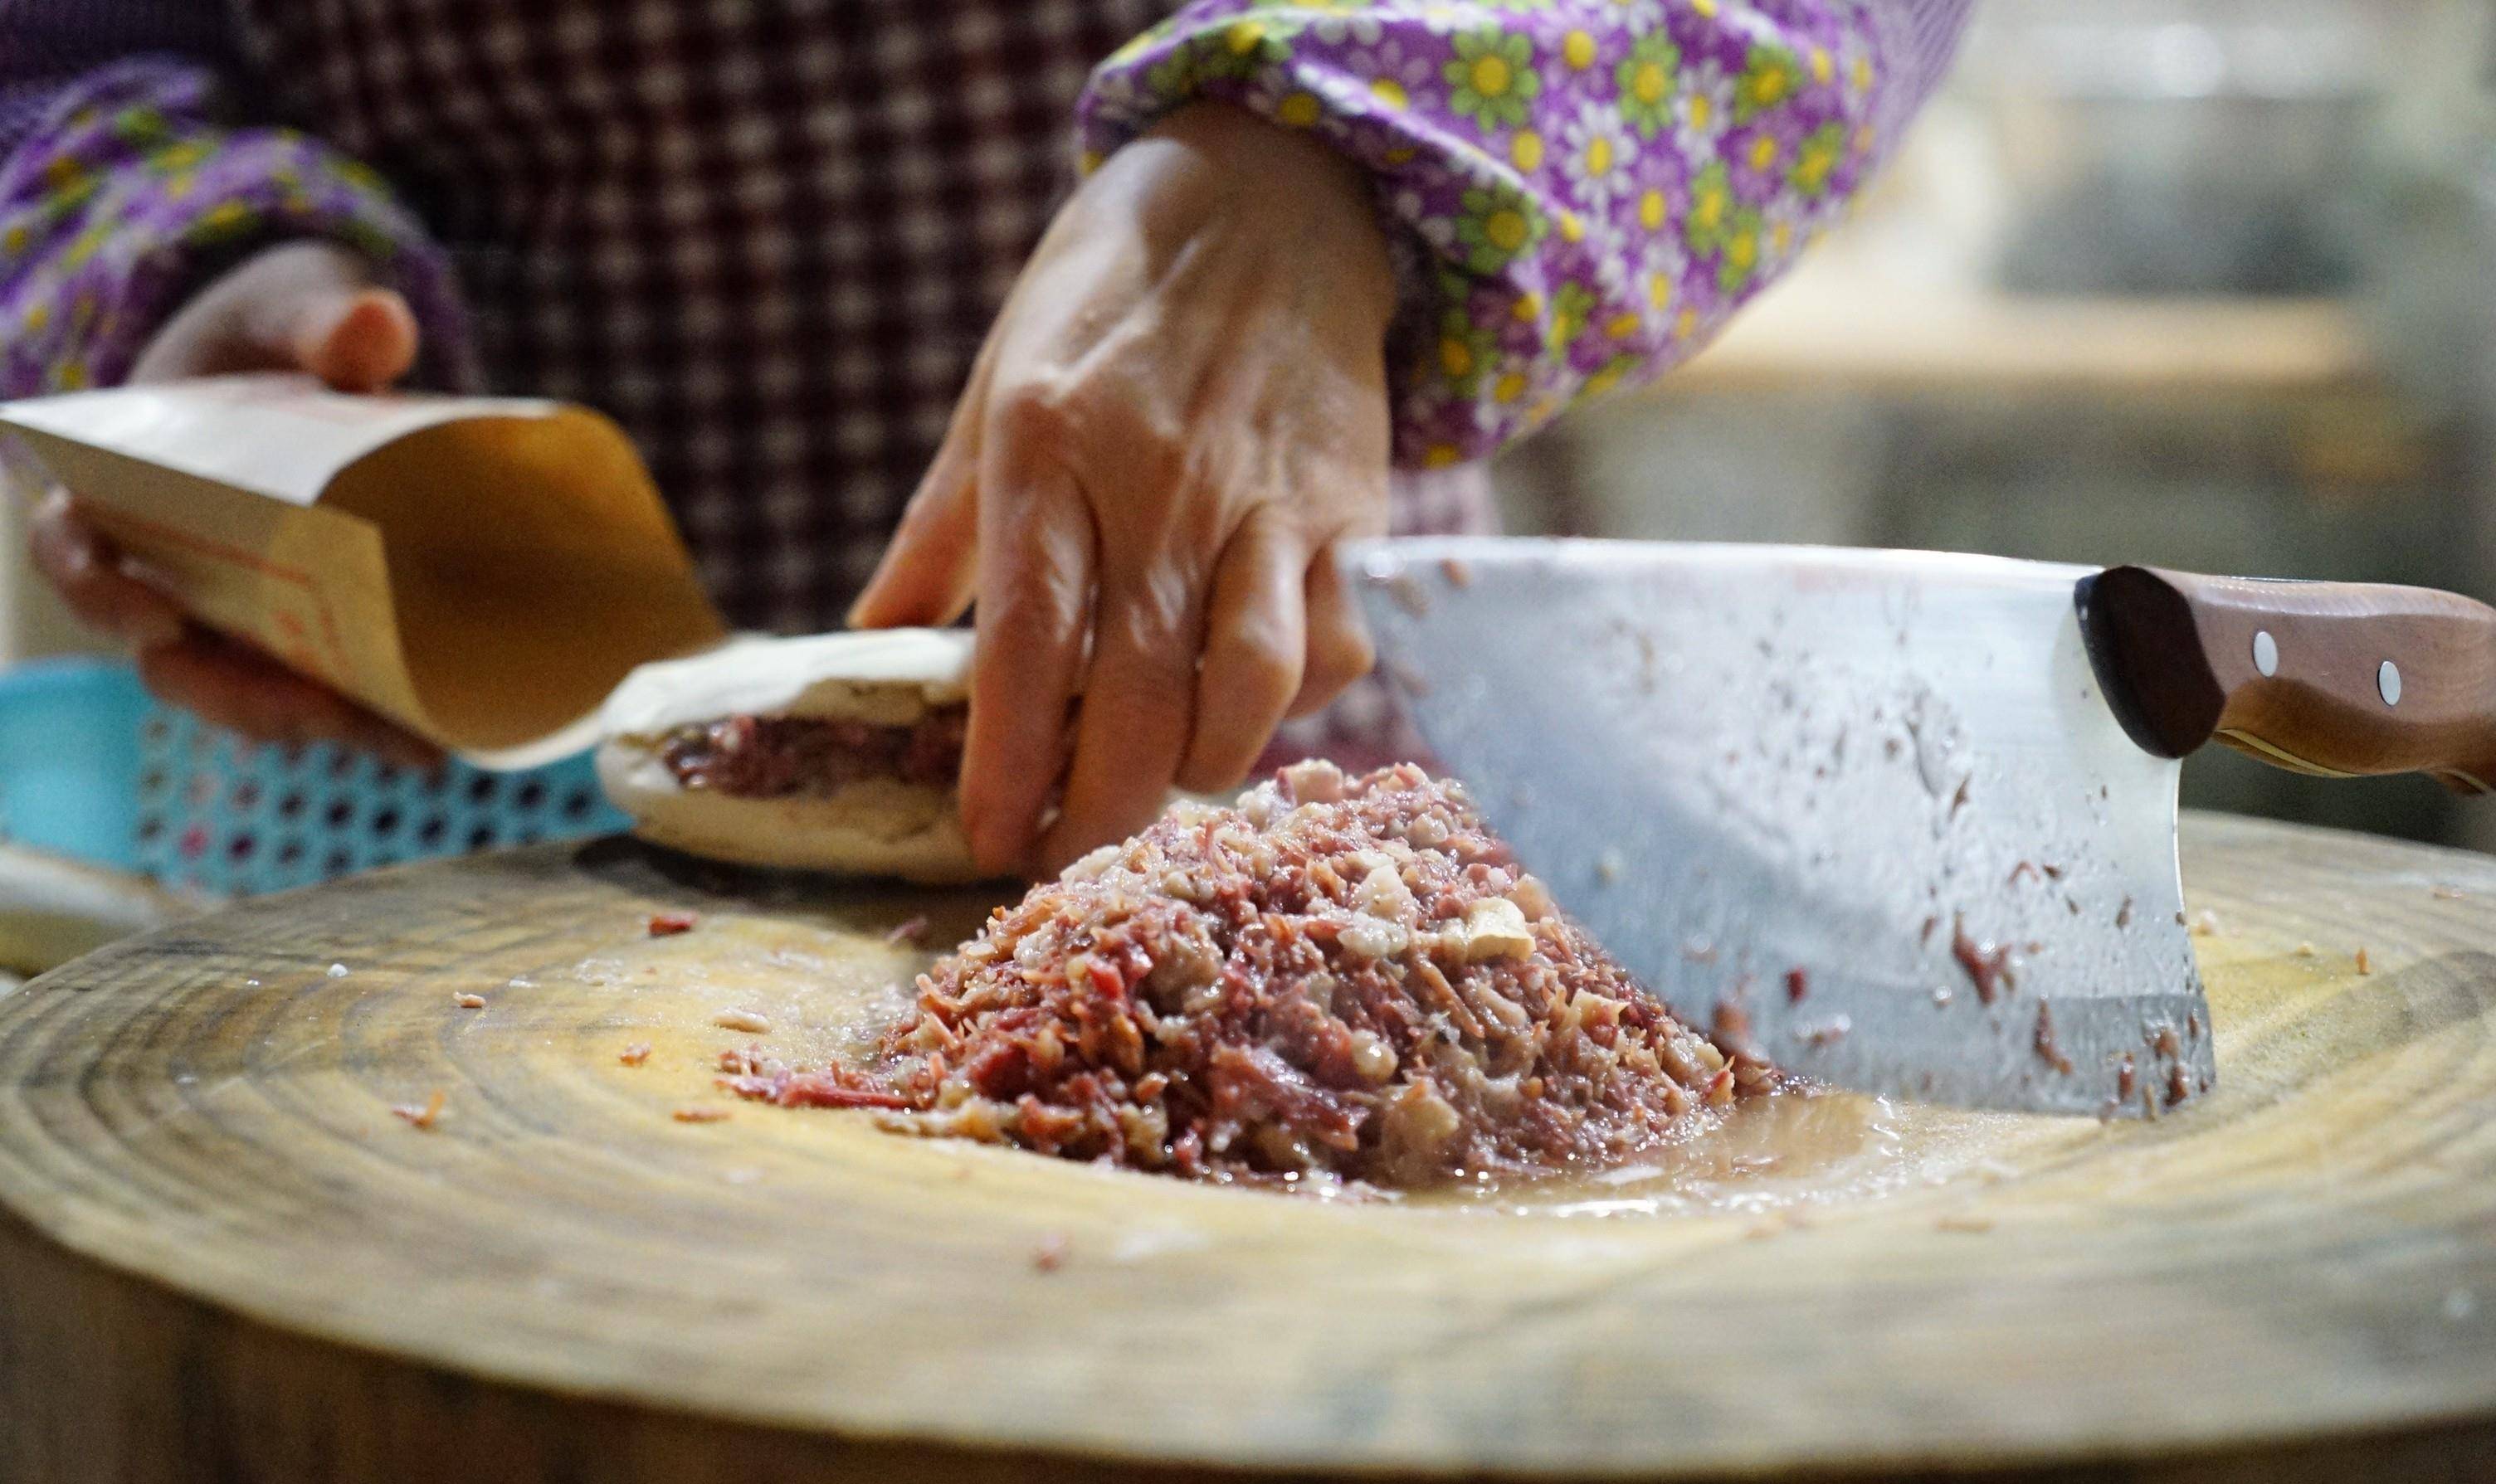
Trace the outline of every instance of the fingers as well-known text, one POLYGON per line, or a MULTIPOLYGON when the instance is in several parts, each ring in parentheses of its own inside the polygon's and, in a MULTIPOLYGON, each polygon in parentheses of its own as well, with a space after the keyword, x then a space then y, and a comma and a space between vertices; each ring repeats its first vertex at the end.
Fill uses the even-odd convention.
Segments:
POLYGON ((190 626, 172 599, 121 571, 109 546, 80 519, 68 495, 56 491, 38 508, 31 520, 30 544, 33 560, 81 621, 110 634, 135 651, 141 680, 158 698, 255 739, 275 742, 339 741, 406 767, 430 767, 442 759, 438 749, 237 641, 190 626))
POLYGON ((203 375, 278 370, 309 371, 342 391, 375 391, 394 384, 414 366, 419 348, 419 327, 403 296, 375 285, 369 264, 354 252, 329 242, 298 241, 266 248, 222 275, 195 295, 157 331, 129 372, 132 383, 150 383, 203 375))
POLYGON ((374 286, 369 266, 358 256, 327 243, 297 243, 269 251, 237 274, 234 321, 240 338, 280 364, 310 372, 341 391, 374 391, 392 385, 412 367, 418 351, 418 327, 411 309, 397 293, 374 286))
POLYGON ((1306 576, 1306 662, 1298 692, 1286 712, 1295 719, 1322 709, 1355 681, 1370 672, 1375 664, 1375 649, 1364 621, 1343 579, 1333 548, 1323 548, 1308 567, 1306 576))
POLYGON ((847 616, 851 628, 871 629, 915 625, 940 627, 953 623, 970 604, 978 571, 978 511, 975 481, 976 462, 959 437, 949 437, 911 501, 876 571, 847 616))
POLYGON ((1116 580, 1104 580, 1094 626, 1094 652, 1084 682, 1074 753, 1059 819, 1041 843, 1037 857, 1044 869, 1054 869, 1093 847, 1134 834, 1160 814, 1189 742, 1202 619, 1191 582, 1170 566, 1156 565, 1116 580))
POLYGON ((1025 440, 992 440, 980 473, 987 496, 979 502, 977 648, 961 791, 964 823, 979 866, 1000 874, 1023 868, 1066 754, 1066 719, 1082 668, 1096 549, 1093 519, 1071 478, 1052 461, 1015 464, 1025 440))
POLYGON ((172 599, 121 571, 109 546, 78 518, 74 502, 57 491, 40 506, 31 520, 30 544, 34 561, 81 621, 117 638, 135 652, 141 680, 159 699, 259 741, 291 743, 329 740, 366 751, 403 767, 430 767, 442 761, 440 750, 239 642, 189 626, 172 599))
POLYGON ((33 564, 58 591, 78 620, 137 651, 173 641, 185 632, 182 612, 171 598, 123 572, 110 546, 80 518, 67 492, 55 491, 39 505, 30 521, 29 543, 33 564))
POLYGON ((1178 783, 1183 789, 1208 793, 1234 787, 1251 767, 1301 689, 1305 651, 1304 611, 1308 561, 1302 542, 1262 512, 1254 513, 1227 544, 1216 570, 1205 623, 1205 645, 1196 691, 1198 706, 1178 783))
POLYGON ((287 744, 331 741, 373 754, 398 766, 426 769, 443 761, 440 750, 243 644, 205 631, 194 631, 186 637, 143 651, 137 660, 141 680, 157 698, 258 741, 287 744))
POLYGON ((189 625, 173 600, 122 571, 109 543, 83 523, 67 493, 55 491, 39 506, 29 524, 33 564, 55 586, 78 620, 110 635, 134 651, 141 680, 159 699, 256 740, 283 743, 333 740, 404 767, 429 768, 443 761, 440 750, 245 645, 189 625))

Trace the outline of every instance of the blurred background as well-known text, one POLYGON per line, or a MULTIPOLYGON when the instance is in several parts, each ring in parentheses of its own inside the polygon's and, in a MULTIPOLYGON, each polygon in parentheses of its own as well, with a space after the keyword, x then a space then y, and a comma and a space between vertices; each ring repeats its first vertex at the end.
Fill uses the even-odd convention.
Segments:
MULTIPOLYGON (((2419 582, 2496 596, 2496 7, 2480 0, 1982 0, 1954 81, 1929 108, 1883 182, 1851 219, 1711 349, 1656 387, 1587 409, 1509 454, 1499 467, 1513 529, 1628 537, 1865 543, 1975 550, 2096 563, 2142 561, 2215 572, 2419 582)), ((2496 805, 2463 806, 2418 779, 2320 785, 2213 751, 2186 769, 2188 802, 2496 849, 2496 805)), ((0 528, 0 665, 84 643, 23 571, 21 539, 0 528)))
MULTIPOLYGON (((1955 75, 1859 209, 1704 353, 1657 386, 1582 411, 1507 455, 1499 469, 1513 529, 1620 537, 1859 543, 1967 550, 2102 564, 2136 561, 2220 572, 2416 582, 2496 600, 2496 10, 2480 0, 1981 0, 1955 75)), ((2213 748, 2186 767, 2186 802, 2496 850, 2496 804, 2464 804, 2418 778, 2338 784, 2299 778, 2213 748)))

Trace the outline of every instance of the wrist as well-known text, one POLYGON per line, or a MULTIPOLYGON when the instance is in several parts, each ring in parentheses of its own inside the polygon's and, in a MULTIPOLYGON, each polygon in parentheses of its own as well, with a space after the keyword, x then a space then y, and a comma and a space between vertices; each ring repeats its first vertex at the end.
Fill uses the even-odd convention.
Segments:
POLYGON ((1202 161, 1223 192, 1223 211, 1238 229, 1264 237, 1304 268, 1327 278, 1342 311, 1383 334, 1395 310, 1396 278, 1369 175, 1360 166, 1304 130, 1286 127, 1237 105, 1199 100, 1165 116, 1144 138, 1172 140, 1202 161))

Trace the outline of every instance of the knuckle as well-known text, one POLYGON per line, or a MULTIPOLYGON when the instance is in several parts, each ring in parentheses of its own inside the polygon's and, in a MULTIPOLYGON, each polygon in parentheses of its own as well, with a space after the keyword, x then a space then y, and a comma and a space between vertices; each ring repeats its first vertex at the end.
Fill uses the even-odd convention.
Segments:
POLYGON ((1193 448, 1171 452, 1159 475, 1169 495, 1164 507, 1173 541, 1184 550, 1216 553, 1238 526, 1238 509, 1252 499, 1221 467, 1212 450, 1193 448))
POLYGON ((1340 656, 1312 666, 1295 697, 1296 704, 1303 709, 1325 704, 1345 692, 1369 673, 1370 664, 1366 658, 1340 656))
POLYGON ((1174 625, 1156 619, 1146 620, 1131 609, 1119 621, 1114 634, 1103 636, 1103 647, 1115 652, 1095 668, 1101 689, 1124 701, 1177 705, 1193 683, 1198 658, 1192 646, 1182 641, 1174 625))
POLYGON ((1376 665, 1376 652, 1373 640, 1365 630, 1357 627, 1338 625, 1331 628, 1320 646, 1323 667, 1327 675, 1347 681, 1369 672, 1376 665))
POLYGON ((1002 389, 995 399, 991 413, 995 435, 1007 445, 1032 445, 1064 448, 1073 447, 1079 439, 1089 411, 1079 386, 1059 377, 1033 377, 1002 389))
POLYGON ((1219 641, 1214 657, 1227 682, 1264 700, 1286 698, 1297 688, 1303 666, 1303 655, 1295 651, 1271 626, 1261 624, 1236 627, 1219 641))
POLYGON ((982 622, 983 643, 1004 642, 1018 647, 1035 642, 1046 644, 1060 642, 1077 628, 1085 608, 1086 588, 1078 573, 1043 562, 1024 569, 993 592, 981 594, 980 602, 986 615, 982 622))
POLYGON ((998 394, 993 414, 996 434, 1009 445, 1051 449, 1080 469, 1115 477, 1116 483, 1158 496, 1213 483, 1188 419, 1167 408, 1157 388, 1100 373, 1061 373, 1029 377, 998 394))
POLYGON ((1184 422, 1164 413, 1143 387, 1109 397, 1101 418, 1106 435, 1115 440, 1115 447, 1151 479, 1168 489, 1189 488, 1209 482, 1208 474, 1184 422))
POLYGON ((1190 694, 1160 669, 1122 665, 1089 676, 1077 704, 1076 772, 1093 791, 1124 795, 1147 785, 1142 776, 1157 770, 1164 778, 1175 764, 1189 733, 1190 694))
POLYGON ((1081 700, 1082 713, 1093 730, 1114 732, 1116 750, 1131 756, 1144 749, 1154 738, 1165 737, 1184 724, 1189 693, 1183 686, 1185 667, 1160 659, 1137 657, 1112 667, 1096 669, 1088 678, 1081 700))

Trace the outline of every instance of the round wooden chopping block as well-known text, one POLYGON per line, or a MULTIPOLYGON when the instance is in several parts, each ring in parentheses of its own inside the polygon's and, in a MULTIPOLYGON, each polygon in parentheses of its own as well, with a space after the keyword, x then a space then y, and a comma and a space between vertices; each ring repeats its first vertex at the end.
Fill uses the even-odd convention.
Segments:
POLYGON ((981 920, 987 897, 860 890, 773 897, 612 842, 404 869, 268 900, 111 947, 0 999, 0 1474, 9 1479, 671 1479, 1170 1476, 1204 1469, 1672 1476, 2050 1469, 2052 1478, 2491 1477, 2496 1453, 2496 861, 2357 837, 2200 818, 2184 837, 2223 1073, 2215 1094, 2160 1122, 2110 1125, 1804 1098, 1613 1180, 1501 1197, 1356 1202, 1200 1186, 876 1129, 868 1115, 738 1105, 711 1085, 724 1049, 820 1058, 893 1008, 911 972, 981 920), (652 937, 652 912, 698 912, 690 932, 652 937), (924 914, 924 946, 887 940, 924 914))

